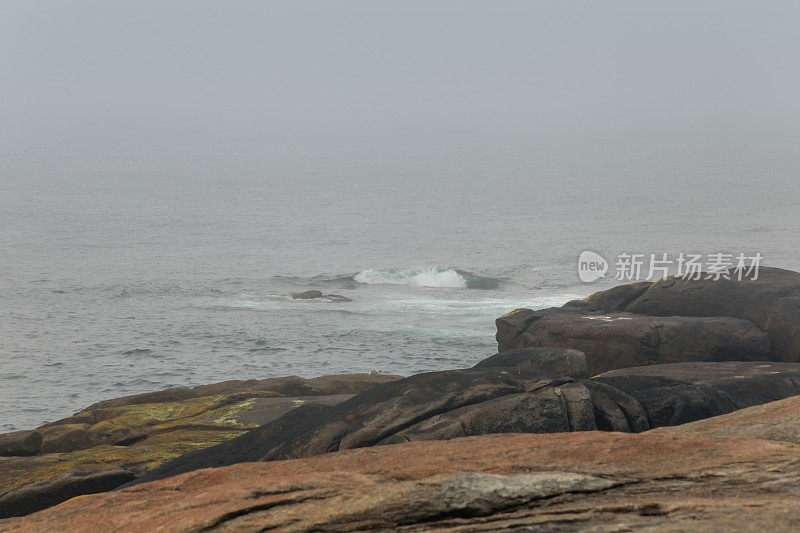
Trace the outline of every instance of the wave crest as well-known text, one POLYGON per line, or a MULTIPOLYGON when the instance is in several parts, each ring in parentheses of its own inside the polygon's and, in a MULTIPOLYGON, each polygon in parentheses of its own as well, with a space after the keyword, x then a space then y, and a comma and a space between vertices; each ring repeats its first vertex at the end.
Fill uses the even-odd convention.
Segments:
POLYGON ((373 284, 400 285, 422 287, 447 288, 495 289, 508 280, 504 278, 496 278, 478 275, 471 272, 452 267, 444 268, 433 266, 413 269, 397 269, 385 270, 365 269, 355 274, 335 275, 319 275, 311 277, 299 277, 273 276, 273 280, 295 287, 301 287, 305 290, 310 287, 318 287, 322 290, 355 289, 360 285, 373 284))
POLYGON ((357 283, 375 284, 405 285, 423 287, 446 288, 464 288, 473 286, 473 282, 477 282, 476 285, 485 286, 487 278, 481 278, 472 274, 459 271, 453 268, 441 269, 437 267, 427 267, 416 269, 394 270, 384 271, 369 269, 357 273, 353 278, 357 283))

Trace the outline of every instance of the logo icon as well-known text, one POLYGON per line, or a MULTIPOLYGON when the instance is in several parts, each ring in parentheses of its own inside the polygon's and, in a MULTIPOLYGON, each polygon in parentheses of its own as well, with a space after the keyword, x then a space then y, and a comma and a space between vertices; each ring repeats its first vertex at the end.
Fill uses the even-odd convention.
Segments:
POLYGON ((587 283, 592 282, 604 276, 608 269, 608 263, 602 256, 592 251, 587 250, 581 253, 578 260, 578 270, 580 281, 587 283))

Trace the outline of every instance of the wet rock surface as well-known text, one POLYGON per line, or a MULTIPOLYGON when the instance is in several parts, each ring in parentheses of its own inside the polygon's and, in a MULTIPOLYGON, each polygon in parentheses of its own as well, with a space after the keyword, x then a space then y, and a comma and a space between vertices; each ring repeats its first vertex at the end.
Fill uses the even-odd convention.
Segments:
POLYGON ((352 301, 351 299, 342 295, 334 294, 324 294, 318 290, 309 290, 302 292, 296 292, 291 294, 293 299, 300 299, 304 300, 317 299, 333 302, 348 302, 352 301))

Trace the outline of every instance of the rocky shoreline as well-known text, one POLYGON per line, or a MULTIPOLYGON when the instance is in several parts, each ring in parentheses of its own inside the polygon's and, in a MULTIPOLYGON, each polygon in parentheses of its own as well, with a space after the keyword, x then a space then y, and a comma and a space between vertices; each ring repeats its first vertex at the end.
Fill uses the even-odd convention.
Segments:
POLYGON ((139 531, 262 530, 418 530, 489 531, 498 529, 559 531, 655 528, 662 530, 797 530, 795 487, 800 476, 800 273, 762 267, 757 279, 685 280, 677 278, 618 286, 555 309, 518 309, 497 319, 498 353, 469 368, 427 373, 407 377, 371 374, 233 381, 190 388, 182 387, 99 402, 72 416, 29 431, 0 435, 0 531, 87 530, 139 531))

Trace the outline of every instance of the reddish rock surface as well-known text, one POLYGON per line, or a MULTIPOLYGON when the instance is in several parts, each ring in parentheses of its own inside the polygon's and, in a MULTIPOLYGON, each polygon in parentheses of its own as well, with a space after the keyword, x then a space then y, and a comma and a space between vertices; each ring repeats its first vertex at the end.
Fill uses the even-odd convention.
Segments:
POLYGON ((800 528, 800 516, 796 512, 800 497, 795 488, 800 480, 800 446, 790 443, 734 438, 722 438, 654 431, 641 434, 586 432, 562 434, 505 434, 350 450, 311 458, 267 463, 245 463, 222 468, 201 470, 115 492, 83 496, 29 516, 0 521, 0 531, 227 531, 404 530, 493 531, 504 528, 566 531, 592 529, 621 531, 648 527, 666 531, 776 530, 794 531, 800 528))
POLYGON ((0 518, 18 516, 43 509, 79 495, 111 490, 178 456, 234 438, 258 426, 269 422, 301 406, 331 406, 371 387, 401 377, 378 374, 349 374, 305 379, 294 376, 256 380, 235 380, 191 388, 182 387, 113 399, 97 403, 70 417, 46 424, 36 430, 0 434, 0 518))
POLYGON ((671 428, 663 428, 664 431, 695 434, 709 436, 732 436, 800 443, 800 395, 790 398, 744 409, 725 415, 698 421, 671 428))

